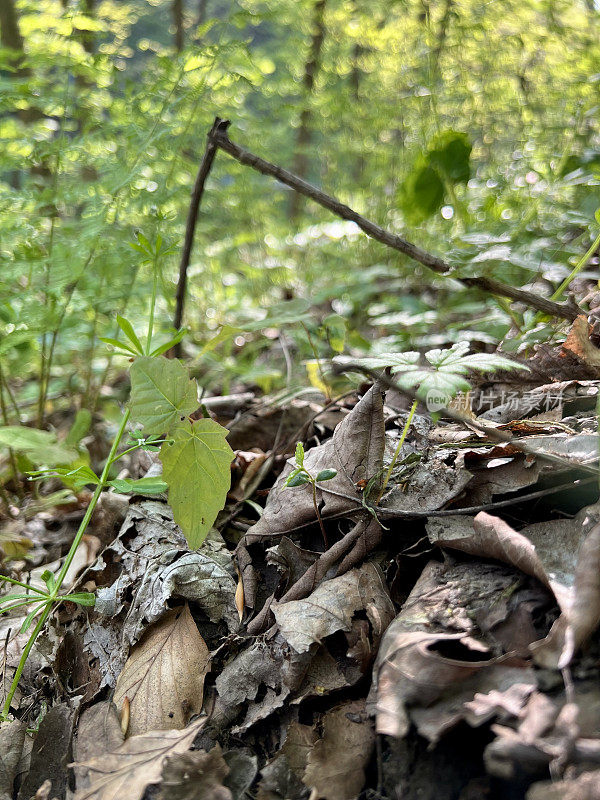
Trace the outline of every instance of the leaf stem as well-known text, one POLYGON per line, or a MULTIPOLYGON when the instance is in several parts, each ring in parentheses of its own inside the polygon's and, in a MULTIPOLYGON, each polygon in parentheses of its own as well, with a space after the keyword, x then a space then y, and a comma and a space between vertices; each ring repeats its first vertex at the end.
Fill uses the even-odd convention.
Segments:
POLYGON ((577 263, 569 275, 567 276, 554 293, 551 298, 552 302, 558 300, 571 282, 577 275, 587 264, 600 244, 600 232, 594 240, 590 247, 577 263))
POLYGON ((316 492, 316 481, 313 479, 311 479, 313 503, 316 514, 320 527, 326 549, 330 548, 329 547, 328 541, 323 521, 318 506, 316 492))
POLYGON ((158 280, 158 255, 155 254, 153 262, 153 283, 150 308, 150 313, 148 325, 148 329, 146 347, 146 355, 149 356, 151 352, 151 346, 153 330, 158 280))
POLYGON ((394 455, 386 473, 381 489, 377 497, 376 504, 378 505, 386 489, 392 472, 398 459, 407 434, 419 402, 416 398, 411 407, 399 441, 395 451, 394 455))

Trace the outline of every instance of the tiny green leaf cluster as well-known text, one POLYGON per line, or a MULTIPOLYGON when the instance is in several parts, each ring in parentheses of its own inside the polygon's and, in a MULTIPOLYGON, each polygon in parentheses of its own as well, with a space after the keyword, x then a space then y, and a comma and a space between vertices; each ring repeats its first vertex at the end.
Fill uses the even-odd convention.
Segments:
POLYGON ((296 466, 286 479, 282 488, 292 488, 309 483, 313 485, 319 482, 330 480, 336 476, 338 472, 334 469, 328 468, 322 470, 314 477, 304 466, 304 458, 305 454, 303 444, 297 441, 295 453, 295 460, 296 466))

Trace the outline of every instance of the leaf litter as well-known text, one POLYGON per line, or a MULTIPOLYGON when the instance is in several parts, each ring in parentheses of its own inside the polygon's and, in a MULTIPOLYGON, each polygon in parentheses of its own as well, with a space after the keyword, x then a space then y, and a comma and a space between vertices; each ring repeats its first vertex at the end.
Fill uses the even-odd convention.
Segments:
MULTIPOLYGON (((229 500, 200 549, 190 550, 165 500, 134 497, 127 507, 109 491, 103 505, 118 507, 117 516, 98 516, 91 543, 72 578, 79 590, 96 592, 95 608, 64 607, 37 644, 14 701, 13 720, 0 726, 0 798, 54 797, 81 800, 176 800, 415 799, 435 787, 435 798, 600 798, 600 510, 597 475, 597 359, 577 322, 561 353, 537 350, 526 377, 503 373, 474 387, 471 408, 484 396, 489 408, 471 421, 432 417, 419 405, 384 493, 383 482, 408 414, 399 394, 381 382, 336 403, 294 401, 269 407, 250 394, 207 399, 212 414, 230 429, 229 443, 236 449, 229 500), (303 440, 307 472, 336 471, 330 480, 284 488, 298 440, 303 440), (503 401, 502 386, 520 387, 513 407, 503 401), (545 407, 559 394, 551 413, 545 407)), ((28 538, 28 551, 13 550, 9 565, 16 578, 27 573, 26 551, 37 567, 59 562, 65 550, 37 514, 10 536, 28 538)), ((4 686, 11 679, 22 644, 22 616, 12 612, 2 618, 4 686)), ((195 410, 196 400, 174 363, 172 380, 180 383, 180 398, 171 415, 195 410)), ((151 462, 129 459, 129 478, 156 474, 151 462)), ((159 432, 164 423, 147 410, 146 428, 159 432)), ((175 455, 185 462, 187 441, 175 455)), ((153 380, 140 367, 138 381, 153 380)))

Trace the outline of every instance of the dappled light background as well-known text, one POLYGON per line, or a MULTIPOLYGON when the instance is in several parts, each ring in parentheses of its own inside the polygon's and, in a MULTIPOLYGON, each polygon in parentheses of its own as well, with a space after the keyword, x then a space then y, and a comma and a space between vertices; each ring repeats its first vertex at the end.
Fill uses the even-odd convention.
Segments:
MULTIPOLYGON (((139 231, 150 241, 164 240, 158 321, 166 339, 172 323, 178 264, 191 188, 214 116, 231 119, 230 138, 261 156, 294 171, 379 224, 446 258, 460 276, 485 275, 552 294, 596 235, 600 149, 597 126, 600 73, 599 10, 585 0, 404 0, 148 0, 9 0, 2 9, 13 21, 2 28, 0 150, 0 354, 5 370, 19 379, 23 402, 42 356, 50 355, 49 394, 65 387, 94 402, 107 375, 107 354, 98 337, 113 337, 116 310, 145 327, 151 270, 132 246, 139 231)), ((346 223, 219 152, 203 198, 192 258, 185 322, 191 333, 186 345, 201 379, 213 389, 251 384, 268 391, 289 383, 284 356, 271 343, 283 330, 297 361, 336 354, 437 346, 468 338, 480 349, 501 340, 509 352, 551 339, 554 332, 529 310, 520 315, 497 300, 434 273, 368 239, 351 223, 346 223), (287 315, 276 314, 266 336, 251 329, 284 301, 293 301, 287 315), (202 346, 224 325, 240 329, 201 356, 202 346)))

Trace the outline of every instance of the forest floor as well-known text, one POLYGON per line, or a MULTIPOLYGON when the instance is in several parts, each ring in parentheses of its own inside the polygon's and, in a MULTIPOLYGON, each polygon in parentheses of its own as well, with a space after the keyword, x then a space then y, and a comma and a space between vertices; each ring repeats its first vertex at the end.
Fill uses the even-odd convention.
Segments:
MULTIPOLYGON (((13 717, 0 726, 0 798, 102 800, 244 800, 353 800, 600 799, 600 504, 598 500, 598 353, 577 321, 562 348, 540 347, 528 362, 529 372, 481 379, 470 395, 470 408, 436 418, 419 405, 384 492, 382 480, 405 426, 411 403, 385 376, 331 402, 316 393, 280 403, 245 393, 206 400, 207 411, 230 430, 228 441, 236 454, 227 504, 200 550, 190 551, 164 498, 131 497, 105 492, 64 586, 97 594, 93 609, 64 602, 34 646, 13 702, 13 717), (333 478, 283 486, 300 464, 311 478, 331 469, 333 478)), ((27 558, 12 557, 9 574, 39 582, 44 570, 56 571, 90 500, 84 490, 69 505, 42 507, 43 497, 32 498, 3 522, 0 543, 28 539, 27 558)), ((26 611, 0 617, 4 692, 9 685, 28 635, 18 633, 26 611)), ((123 463, 126 477, 138 478, 158 471, 155 454, 139 451, 123 463)), ((106 457, 101 423, 94 430, 95 459, 106 457)))

